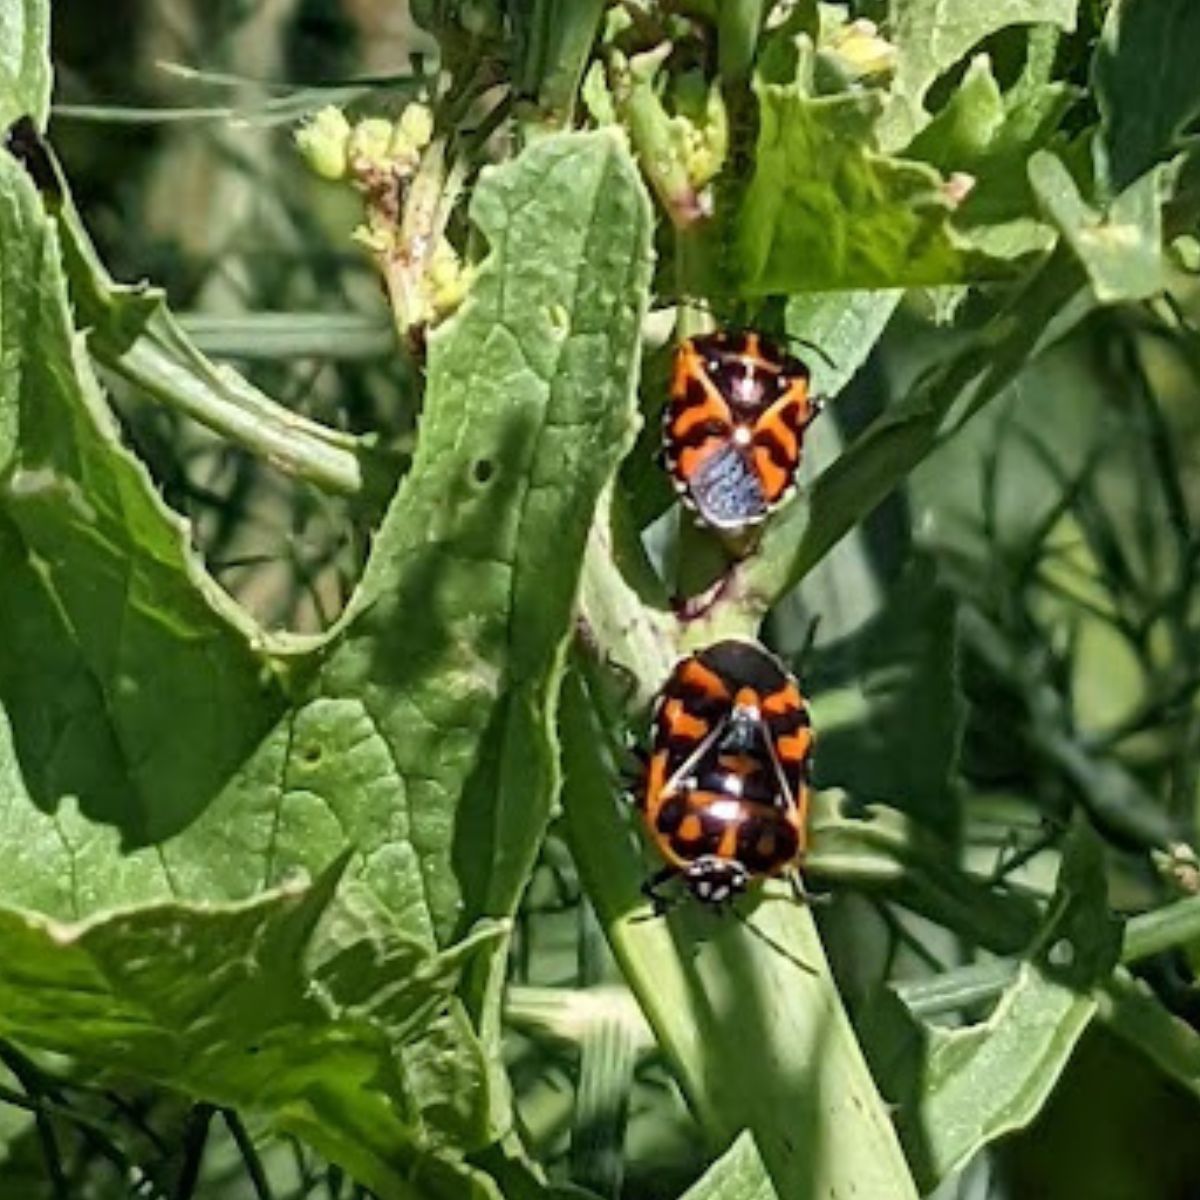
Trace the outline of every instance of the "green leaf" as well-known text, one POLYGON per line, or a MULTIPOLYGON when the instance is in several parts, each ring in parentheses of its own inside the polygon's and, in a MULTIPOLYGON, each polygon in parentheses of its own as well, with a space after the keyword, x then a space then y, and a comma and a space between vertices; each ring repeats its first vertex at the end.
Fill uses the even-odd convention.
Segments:
POLYGON ((1024 1127, 1035 1117, 1049 1095, 1097 1007, 1094 998, 1051 983, 1026 962, 986 1022, 951 1031, 925 1026, 919 1057, 922 1081, 919 1099, 903 1107, 898 1121, 908 1154, 922 1189, 930 1189, 964 1163, 982 1146, 1004 1134, 1024 1127))
POLYGON ((981 54, 972 59, 961 82, 947 103, 905 149, 906 155, 928 162, 944 172, 958 170, 967 171, 986 154, 1004 123, 1005 113, 1003 96, 994 78, 989 56, 981 54))
POLYGON ((903 289, 896 288, 847 292, 803 293, 789 296, 785 312, 785 326, 788 336, 812 343, 821 353, 805 357, 811 371, 814 393, 828 400, 837 396, 863 364, 881 337, 903 295, 903 289))
POLYGON ((995 273, 998 267, 962 248, 948 224, 954 207, 937 172, 923 164, 879 155, 873 150, 874 126, 882 110, 882 94, 875 91, 813 98, 803 94, 798 85, 758 84, 760 124, 752 176, 733 214, 707 234, 694 259, 702 279, 689 282, 708 295, 734 290, 745 295, 937 285, 995 273))
POLYGON ((932 563, 916 558, 892 590, 881 613, 850 642, 816 654, 807 675, 822 737, 814 765, 819 786, 840 786, 861 802, 886 801, 952 838, 957 815, 949 790, 957 757, 965 711, 958 687, 954 598, 950 592, 937 586, 932 563), (857 716, 832 728, 820 718, 825 696, 829 703, 850 704, 857 716))
MULTIPOLYGON (((119 827, 128 844, 141 845, 176 832, 196 816, 270 727, 282 703, 263 654, 251 645, 257 629, 205 574, 188 543, 186 527, 162 504, 144 469, 127 453, 71 326, 56 236, 27 177, 12 158, 0 152, 0 334, 6 365, 0 389, 0 623, 0 704, 7 709, 24 783, 16 794, 51 812, 66 795, 75 797, 87 818, 119 827)), ((11 789, 0 803, 14 803, 11 789)))
MULTIPOLYGON (((6 1178, 12 1171, 13 1150, 18 1147, 21 1139, 29 1134, 34 1122, 34 1114, 26 1109, 0 1100, 0 1185, 4 1184, 6 1178)), ((19 1082, 6 1067, 0 1066, 0 1087, 7 1090, 20 1091, 19 1082)))
POLYGON ((764 0, 724 0, 716 9, 718 32, 718 68, 723 84, 742 84, 750 74, 762 28, 770 7, 764 0))
POLYGON ((1114 199, 1103 216, 1085 203, 1064 163, 1052 153, 1041 151, 1029 163, 1029 177, 1043 209, 1058 228, 1085 267, 1097 299, 1102 303, 1144 299, 1161 292, 1165 285, 1161 248, 1161 172, 1149 171, 1114 199))
POLYGON ((449 1000, 463 968, 500 931, 490 927, 441 955, 433 955, 383 922, 362 923, 343 907, 329 908, 344 860, 309 889, 288 886, 244 904, 198 907, 168 902, 68 926, 28 913, 0 909, 0 1034, 73 1056, 86 1064, 169 1086, 212 1102, 262 1112, 278 1130, 300 1134, 383 1196, 400 1200, 494 1196, 489 1186, 440 1150, 426 1123, 419 1073, 406 1061, 449 1000))
MULTIPOLYGON (((810 821, 811 849, 806 859, 806 871, 815 878, 882 895, 993 952, 1010 954, 1024 951, 1039 927, 1039 910, 1030 898, 997 893, 987 879, 967 874, 958 866, 956 844, 898 810, 876 802, 866 810, 847 804, 845 793, 833 788, 814 794, 810 821)), ((827 693, 815 711, 815 725, 823 738, 841 723, 836 693, 827 693)))
MULTIPOLYGON (((449 939, 481 912, 510 912, 532 862, 556 787, 552 713, 584 545, 597 498, 632 435, 634 370, 649 268, 649 204, 629 159, 611 134, 547 138, 510 166, 484 177, 472 210, 492 247, 467 306, 431 340, 428 391, 416 460, 378 534, 362 585, 310 682, 295 684, 302 697, 264 737, 250 730, 271 708, 262 702, 237 730, 243 760, 227 787, 184 832, 143 855, 118 860, 111 839, 66 808, 44 816, 25 797, 21 725, 29 697, 4 695, 16 737, 16 760, 8 760, 7 818, 28 849, 3 877, 4 897, 69 915, 94 910, 116 885, 127 902, 173 893, 198 898, 243 897, 299 868, 313 872, 349 843, 359 851, 355 872, 414 937, 449 939)), ((198 736, 162 698, 164 686, 207 706, 197 725, 231 719, 219 691, 227 672, 188 668, 179 682, 155 658, 120 664, 133 680, 153 680, 158 717, 177 721, 179 738, 198 736)), ((37 723, 32 733, 71 725, 77 705, 60 668, 32 680, 65 706, 59 721, 37 723)), ((71 492, 48 499, 47 511, 69 520, 71 492)), ((24 592, 6 582, 0 603, 22 604, 24 592)), ((33 222, 37 200, 12 164, 33 222)), ((105 440, 97 452, 106 467, 118 451, 105 440)), ((42 362, 53 362, 53 344, 42 340, 42 362)), ((59 278, 30 268, 28 278, 59 278)), ((41 579, 30 565, 29 588, 41 579)))
POLYGON ((1200 40, 1200 8, 1190 0, 1115 0, 1109 8, 1092 66, 1092 81, 1102 118, 1095 153, 1098 176, 1110 196, 1123 190, 1173 151, 1185 125, 1200 112, 1200 76, 1195 70, 1194 48, 1200 40))
POLYGON ((704 1176, 685 1193, 681 1200, 777 1200, 778 1195, 764 1166, 753 1137, 748 1131, 740 1135, 718 1161, 705 1172, 704 1176))
POLYGON ((39 128, 44 128, 48 116, 52 79, 49 55, 50 6, 47 0, 0 0, 0 131, 5 130, 21 116, 29 115, 39 128))
POLYGON ((923 105, 931 85, 985 38, 1011 25, 1049 23, 1068 31, 1074 29, 1077 0, 996 0, 987 4, 971 0, 890 0, 890 40, 897 46, 897 61, 892 90, 893 98, 881 128, 881 141, 885 148, 893 150, 906 145, 927 120, 923 105))
POLYGON ((986 248, 992 248, 1002 231, 988 228, 1003 223, 1015 223, 1006 231, 1009 237, 1020 232, 1026 239, 1024 249, 1046 249, 1051 241, 1050 231, 1030 217, 1034 204, 1025 166, 1032 154, 1047 143, 1078 93, 1063 83, 1041 83, 1014 87, 1006 98, 998 89, 987 54, 973 58, 960 85, 949 100, 905 150, 904 155, 930 163, 944 174, 962 173, 971 176, 971 188, 955 216, 956 227, 986 248))
POLYGON ((899 1000, 884 1000, 878 1018, 875 1062, 886 1080, 885 1091, 900 1102, 899 1128, 921 1187, 930 1190, 993 1139, 1027 1125, 1040 1110, 1098 1007, 1092 988, 1112 971, 1119 953, 1120 937, 1107 912, 1103 855, 1096 835, 1081 825, 1068 846, 1044 936, 1039 965, 1026 961, 985 1022, 953 1029, 931 1026, 907 1016, 899 1000))
POLYGON ((426 904, 443 939, 469 913, 509 913, 530 869, 557 785, 554 723, 561 655, 570 630, 583 550, 599 494, 634 436, 634 374, 649 274, 650 207, 632 163, 613 133, 545 138, 509 167, 488 174, 474 194, 471 213, 492 248, 463 311, 431 339, 426 404, 416 459, 376 540, 374 554, 318 686, 327 703, 346 706, 383 740, 402 784, 426 904))
MULTIPOLYGON (((353 496, 361 510, 373 514, 380 510, 394 486, 395 466, 344 432, 329 429, 275 403, 228 365, 216 366, 204 356, 167 307, 161 291, 144 284, 128 286, 115 283, 99 259, 51 149, 32 132, 24 129, 13 150, 42 189, 44 202, 57 221, 65 274, 78 324, 89 329, 87 347, 93 358, 146 394, 270 462, 272 466, 333 493, 353 496)), ((325 316, 326 328, 337 321, 325 316)))
POLYGON ((558 122, 565 125, 569 124, 577 102, 581 81, 598 34, 605 7, 603 0, 583 0, 583 2, 564 6, 552 6, 537 12, 533 21, 541 20, 545 27, 530 36, 531 48, 541 52, 534 71, 538 77, 538 95, 541 108, 558 122))
POLYGON ((976 333, 954 357, 935 366, 916 382, 907 395, 886 409, 814 483, 808 494, 808 505, 793 504, 767 527, 760 552, 736 569, 729 588, 741 596, 748 615, 762 615, 776 599, 790 590, 951 432, 1005 389, 1032 358, 1080 320, 1092 304, 1082 271, 1066 251, 1056 251, 986 326, 976 333))
MULTIPOLYGON (((470 301, 432 340, 422 430, 413 466, 376 537, 365 576, 338 631, 306 659, 259 661, 287 669, 295 698, 265 735, 245 719, 236 730, 240 763, 227 785, 183 831, 139 854, 118 855, 114 836, 65 799, 45 813, 30 802, 24 746, 30 737, 80 736, 72 722, 80 707, 75 665, 49 640, 48 669, 3 695, 14 752, 0 754, 1 818, 20 850, 0 884, 5 900, 74 915, 170 895, 210 899, 242 898, 303 868, 311 874, 349 845, 357 882, 403 933, 425 947, 449 943, 482 912, 511 912, 533 862, 557 786, 553 712, 583 551, 598 496, 632 437, 635 368, 649 275, 649 205, 635 170, 615 136, 546 138, 515 163, 479 182, 472 211, 493 252, 481 263, 470 301), (61 705, 61 716, 22 729, 33 700, 61 705)), ((503 960, 499 942, 472 974, 468 1003, 489 1051, 478 1047, 464 1008, 453 1006, 406 1063, 440 1139, 478 1144, 510 1123, 495 1044, 503 960)), ((23 244, 45 248, 49 269, 26 273, 54 284, 62 339, 69 337, 53 235, 24 176, 6 159, 24 201, 23 244)), ((162 703, 163 688, 174 686, 169 658, 156 655, 121 662, 123 674, 143 685, 153 680, 157 716, 190 736, 178 707, 162 703)), ((190 666, 177 688, 207 705, 203 720, 231 719, 218 689, 230 681, 190 666)), ((36 562, 27 562, 15 546, 15 583, 0 590, 0 603, 28 606, 43 581, 36 562)), ((100 469, 112 470, 120 448, 95 432, 108 418, 95 401, 84 429, 100 469)), ((20 642, 41 645, 61 610, 37 605, 20 642)), ((46 502, 47 519, 71 520, 73 492, 57 491, 46 502)), ((65 378, 52 341, 42 338, 42 362, 59 384, 65 378)), ((284 706, 279 696, 253 710, 259 722, 284 706)), ((193 597, 161 602, 163 624, 193 597)), ((88 596, 89 559, 70 575, 88 596)), ((323 1148, 322 1123, 295 1129, 323 1148)), ((356 1160, 335 1146, 330 1155, 355 1169, 356 1160)), ((27 296, 17 291, 12 311, 25 312, 27 296)), ((29 450, 23 425, 16 455, 29 450)))
POLYGON ((1183 1019, 1168 1011, 1147 985, 1123 970, 1118 970, 1099 993, 1099 1017, 1110 1030, 1140 1052, 1168 1078, 1200 1100, 1200 1039, 1193 1027, 1183 1019))

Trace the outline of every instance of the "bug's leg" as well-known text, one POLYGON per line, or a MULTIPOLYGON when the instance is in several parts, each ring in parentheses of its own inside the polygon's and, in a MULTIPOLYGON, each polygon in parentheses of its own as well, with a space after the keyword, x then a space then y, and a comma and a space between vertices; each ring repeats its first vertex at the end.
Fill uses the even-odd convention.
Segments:
POLYGON ((637 744, 631 737, 620 753, 622 760, 619 765, 619 780, 623 797, 627 801, 635 806, 640 806, 644 798, 643 794, 645 783, 646 771, 649 764, 650 754, 643 746, 637 744))
POLYGON ((803 879, 799 870, 788 871, 788 879, 792 889, 793 895, 797 902, 809 907, 827 904, 832 901, 832 896, 825 892, 812 893, 807 890, 804 884, 803 879))
POLYGON ((821 619, 820 613, 813 615, 809 620, 804 634, 799 652, 794 657, 799 664, 808 664, 814 647, 821 619))
POLYGON ((664 884, 675 878, 679 873, 679 868, 672 866, 666 866, 661 869, 643 883, 641 889, 643 894, 650 902, 656 916, 661 916, 670 909, 675 901, 670 897, 664 896, 659 889, 664 884))

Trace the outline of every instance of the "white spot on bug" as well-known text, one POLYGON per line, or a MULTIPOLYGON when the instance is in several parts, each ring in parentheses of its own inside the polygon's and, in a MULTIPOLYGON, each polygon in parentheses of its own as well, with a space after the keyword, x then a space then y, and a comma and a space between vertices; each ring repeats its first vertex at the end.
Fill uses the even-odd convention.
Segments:
POLYGON ((732 392, 732 398, 735 403, 743 407, 748 407, 756 405, 759 399, 758 394, 759 385, 755 376, 751 372, 733 381, 732 392))
MULTIPOLYGON (((727 822, 737 820, 742 807, 736 799, 715 800, 708 805, 708 810, 715 819, 727 822)), ((743 782, 740 777, 731 774, 723 780, 723 787, 730 793, 739 798, 742 794, 743 782)))

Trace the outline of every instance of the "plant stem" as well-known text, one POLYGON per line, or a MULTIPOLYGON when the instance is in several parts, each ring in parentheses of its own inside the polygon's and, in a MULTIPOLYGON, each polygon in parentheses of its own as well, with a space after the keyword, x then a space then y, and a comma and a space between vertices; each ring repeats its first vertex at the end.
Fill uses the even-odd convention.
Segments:
POLYGON ((71 1190, 63 1166, 62 1157, 52 1120, 40 1102, 44 1090, 41 1072, 33 1062, 8 1043, 0 1043, 0 1060, 16 1078, 31 1098, 30 1108, 34 1115, 36 1129, 55 1200, 71 1200, 71 1190))
POLYGON ((640 893, 641 874, 600 748, 606 740, 579 670, 564 683, 561 721, 567 779, 563 792, 567 836, 584 884, 603 924, 615 956, 713 1149, 722 1148, 740 1129, 751 1129, 780 1195, 864 1194, 879 1200, 914 1197, 916 1193, 887 1110, 879 1096, 843 1010, 810 911, 769 887, 742 920, 714 916, 686 902, 664 919, 651 914, 640 893))
POLYGON ((184 1124, 183 1135, 183 1161, 174 1194, 174 1200, 191 1200, 197 1186, 212 1117, 216 1110, 212 1104, 198 1103, 190 1110, 184 1124))
POLYGON ((233 372, 221 372, 196 354, 190 362, 171 353, 152 337, 143 334, 121 355, 106 355, 98 342, 94 348, 98 359, 117 374, 168 407, 173 408, 261 458, 278 469, 335 495, 358 496, 367 489, 359 443, 351 436, 327 429, 269 400, 233 372))
POLYGON ((377 319, 362 314, 326 312, 259 312, 227 316, 200 312, 180 314, 179 321, 183 330, 203 353, 222 359, 259 360, 275 361, 309 357, 332 361, 380 360, 397 351, 394 325, 384 315, 377 319))
POLYGON ((221 1110, 223 1118, 238 1148, 258 1200, 273 1200, 273 1193, 258 1153, 241 1118, 235 1110, 226 1108, 221 1110))
MULTIPOLYGON (((957 968, 929 980, 900 986, 897 991, 908 1007, 918 1016, 933 1016, 995 1000, 1016 974, 1018 964, 1016 960, 1006 958, 957 968)), ((1122 963, 1127 965, 1172 948, 1200 940, 1200 896, 1190 896, 1158 909, 1134 917, 1127 923, 1121 957, 1122 963)))

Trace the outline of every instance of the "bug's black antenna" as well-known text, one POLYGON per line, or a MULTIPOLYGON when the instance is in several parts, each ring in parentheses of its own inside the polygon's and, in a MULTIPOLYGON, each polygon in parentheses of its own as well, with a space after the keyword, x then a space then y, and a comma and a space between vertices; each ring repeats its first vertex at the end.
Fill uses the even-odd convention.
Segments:
POLYGON ((802 664, 808 660, 813 651, 821 621, 821 613, 816 613, 810 618, 807 624, 802 642, 796 654, 793 656, 794 660, 802 664))
POLYGON ((840 369, 838 363, 819 346, 813 342, 797 335, 785 334, 784 336, 789 342, 801 345, 811 350, 824 361, 830 369, 836 371, 840 369))
MULTIPOLYGON (((816 354, 832 370, 836 371, 840 370, 839 364, 815 342, 800 336, 785 332, 771 335, 792 344, 802 346, 816 354)), ((702 310, 718 321, 724 320, 713 308, 710 302, 704 298, 688 297, 680 297, 675 300, 676 305, 685 305, 702 310)), ((733 321, 733 327, 739 329, 749 327, 743 322, 733 321)))
POLYGON ((734 916, 752 936, 757 938, 800 970, 816 977, 820 972, 811 964, 800 958, 786 946, 782 944, 769 934, 754 924, 735 908, 731 909, 734 916))

